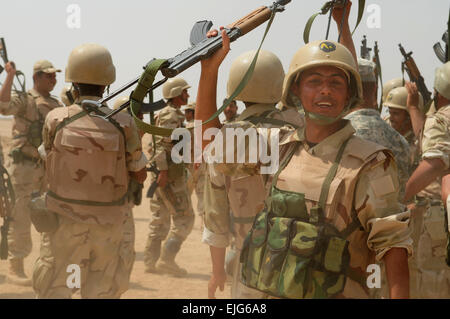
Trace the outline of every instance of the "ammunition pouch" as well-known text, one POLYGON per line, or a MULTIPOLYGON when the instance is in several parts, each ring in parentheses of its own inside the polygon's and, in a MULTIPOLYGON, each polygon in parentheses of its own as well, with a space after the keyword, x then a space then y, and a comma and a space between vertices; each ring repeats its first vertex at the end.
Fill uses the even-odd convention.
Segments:
POLYGON ((266 201, 265 209, 257 215, 243 245, 240 260, 243 264, 241 274, 241 281, 247 286, 277 297, 302 299, 317 298, 330 298, 335 297, 343 291, 348 277, 361 283, 364 279, 349 270, 350 255, 346 238, 360 225, 356 216, 346 229, 340 232, 331 224, 326 222, 323 209, 328 193, 329 186, 334 177, 347 141, 340 148, 337 157, 324 182, 318 204, 311 208, 308 215, 304 194, 281 190, 276 187, 278 176, 290 160, 297 147, 293 147, 290 154, 280 167, 273 179, 270 197, 266 201))
POLYGON ((57 214, 48 210, 45 202, 46 194, 41 195, 32 196, 32 200, 29 202, 28 206, 30 209, 30 218, 37 231, 41 233, 51 233, 57 230, 59 224, 57 214))

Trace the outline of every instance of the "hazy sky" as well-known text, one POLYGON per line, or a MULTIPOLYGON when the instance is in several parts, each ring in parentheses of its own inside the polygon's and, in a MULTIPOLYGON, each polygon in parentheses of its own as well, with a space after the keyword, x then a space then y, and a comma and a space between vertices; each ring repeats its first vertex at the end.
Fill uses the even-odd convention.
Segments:
MULTIPOLYGON (((229 24, 262 5, 271 5, 271 0, 168 0, 164 1, 146 0, 69 0, 1 0, 0 36, 5 38, 9 56, 26 75, 28 88, 32 88, 32 69, 34 62, 40 59, 48 59, 63 72, 57 75, 58 82, 52 94, 59 95, 64 83, 64 70, 70 50, 83 43, 95 42, 107 47, 111 52, 117 73, 116 82, 110 87, 114 90, 140 74, 144 65, 152 58, 169 58, 189 47, 189 36, 192 25, 198 20, 212 20, 215 27, 229 24), (69 28, 67 22, 69 15, 66 10, 70 4, 77 4, 80 9, 80 28, 69 28)), ((411 51, 431 92, 435 68, 441 64, 431 46, 440 40, 447 24, 450 2, 443 0, 367 0, 363 20, 353 36, 358 56, 363 35, 367 35, 369 47, 378 40, 384 81, 401 76, 401 57, 397 44, 401 42, 407 51, 411 51), (380 10, 380 28, 369 28, 366 21, 373 12, 367 12, 370 4, 377 4, 380 10)), ((306 21, 313 13, 318 12, 325 1, 292 0, 284 12, 277 15, 263 47, 278 55, 287 72, 292 55, 304 44, 302 35, 306 21)), ((228 73, 232 60, 245 51, 256 49, 262 37, 265 24, 232 44, 230 53, 221 67, 218 92, 218 103, 225 97, 228 73)), ((192 87, 190 91, 191 101, 195 100, 200 69, 198 64, 181 74, 192 87)), ((327 16, 319 16, 313 26, 310 40, 319 40, 326 36, 327 16)), ((351 28, 355 25, 358 1, 354 0, 350 21, 351 28)), ((336 26, 333 21, 330 36, 330 40, 337 40, 336 26)), ((162 97, 160 89, 155 92, 155 99, 162 97)), ((0 82, 4 82, 4 71, 0 76, 0 82)))

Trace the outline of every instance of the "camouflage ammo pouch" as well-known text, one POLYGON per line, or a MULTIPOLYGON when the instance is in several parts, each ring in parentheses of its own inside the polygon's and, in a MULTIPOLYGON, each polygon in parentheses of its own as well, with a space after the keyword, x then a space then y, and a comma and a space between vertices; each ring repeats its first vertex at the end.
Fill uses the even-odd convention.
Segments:
POLYGON ((326 223, 323 210, 328 194, 329 187, 337 171, 338 165, 347 141, 341 147, 335 160, 323 184, 318 205, 312 208, 309 216, 306 207, 304 194, 280 190, 275 186, 279 174, 286 167, 297 147, 292 148, 290 155, 282 164, 272 181, 271 194, 264 210, 256 216, 251 230, 246 237, 241 254, 240 261, 243 265, 241 275, 241 281, 245 285, 276 297, 304 299, 315 298, 331 298, 342 292, 349 274, 348 270, 350 258, 347 238, 359 225, 357 218, 341 233, 333 225, 326 223))
POLYGON ((48 210, 46 206, 45 197, 46 199, 46 194, 41 195, 37 194, 33 194, 31 200, 28 205, 30 209, 30 218, 37 231, 41 233, 46 232, 53 232, 57 230, 59 224, 57 214, 48 210))

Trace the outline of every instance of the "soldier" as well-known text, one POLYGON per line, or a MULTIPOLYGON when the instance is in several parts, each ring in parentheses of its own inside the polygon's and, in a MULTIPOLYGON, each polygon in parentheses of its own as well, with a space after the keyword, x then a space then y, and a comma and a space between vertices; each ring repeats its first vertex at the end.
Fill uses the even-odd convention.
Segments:
POLYGON ((448 174, 442 178, 442 200, 444 204, 445 208, 446 215, 445 222, 445 228, 447 235, 446 259, 446 263, 450 268, 450 212, 450 174, 448 174))
MULTIPOLYGON (((409 200, 436 179, 449 173, 450 134, 450 61, 436 69, 434 85, 434 102, 437 112, 427 119, 423 132, 421 161, 409 180, 406 187, 405 200, 409 200)), ((417 257, 418 261, 419 275, 418 281, 420 297, 425 298, 450 298, 450 270, 445 263, 445 254, 447 239, 443 226, 445 219, 443 204, 439 197, 429 197, 426 211, 423 217, 423 225, 419 239, 417 257)), ((408 110, 416 109, 416 113, 410 113, 412 117, 418 113, 419 98, 417 90, 410 90, 408 100, 408 110)))
POLYGON ((76 99, 78 98, 78 94, 75 89, 73 85, 69 84, 66 84, 61 91, 60 96, 61 101, 62 101, 65 106, 69 106, 73 104, 76 99))
MULTIPOLYGON (((341 44, 329 41, 314 41, 300 49, 294 56, 283 86, 282 102, 286 105, 294 105, 290 95, 295 95, 302 103, 305 113, 305 124, 295 130, 284 128, 280 131, 280 168, 272 181, 271 195, 265 204, 277 211, 267 217, 266 210, 255 218, 252 231, 247 237, 241 254, 242 266, 242 279, 247 285, 280 297, 330 297, 364 298, 368 296, 364 274, 368 265, 377 259, 385 261, 392 298, 404 298, 408 296, 408 274, 407 255, 411 253, 411 242, 408 232, 408 212, 402 212, 397 200, 398 180, 392 154, 383 147, 354 136, 354 130, 348 122, 342 119, 347 111, 357 105, 362 97, 362 87, 354 56, 341 44), (333 224, 346 240, 338 244, 318 245, 314 250, 314 241, 318 236, 314 220, 318 221, 320 225, 333 224), (336 282, 339 269, 345 268, 339 252, 348 243, 349 250, 348 254, 350 269, 346 281, 336 282), (313 262, 311 258, 320 258, 321 253, 326 258, 322 266, 313 262), (329 267, 330 273, 324 272, 324 268, 329 267), (312 285, 310 280, 315 280, 317 286, 312 285), (297 296, 306 291, 306 296, 297 296)), ((203 61, 197 101, 197 118, 204 119, 214 114, 214 89, 218 68, 229 50, 229 40, 226 33, 222 31, 223 47, 210 58, 203 61)), ((228 175, 251 173, 258 174, 261 162, 256 163, 214 164, 215 169, 228 175)), ((346 21, 342 37, 350 37, 350 29, 346 21)), ((336 21, 341 21, 342 11, 339 16, 333 15, 336 21)), ((267 134, 276 133, 270 127, 267 134)), ((267 137, 268 148, 273 146, 267 137)), ((205 224, 208 228, 208 210, 205 224)), ((255 126, 246 124, 245 129, 255 126)))
MULTIPOLYGON (((237 116, 238 116, 237 111, 238 109, 237 104, 235 100, 232 100, 229 105, 225 108, 223 112, 225 116, 225 119, 223 123, 224 124, 230 123, 236 120, 237 116)), ((227 99, 224 99, 224 104, 226 100, 227 99)))
MULTIPOLYGON (((171 152, 174 142, 168 137, 155 137, 155 150, 153 154, 152 163, 159 171, 158 177, 153 173, 151 181, 157 180, 159 190, 150 200, 151 219, 149 225, 150 229, 144 255, 145 271, 153 274, 157 270, 177 276, 185 276, 188 272, 175 263, 175 258, 180 249, 183 242, 191 232, 194 222, 194 216, 186 185, 186 175, 184 163, 176 164, 171 160, 171 152), (167 236, 166 240, 161 253, 161 243, 167 236), (161 262, 156 264, 161 254, 161 262), (173 222, 171 228, 171 219, 173 222)), ((160 111, 156 117, 156 125, 174 129, 182 126, 184 116, 179 107, 187 104, 189 96, 188 91, 189 86, 186 81, 181 78, 171 78, 163 85, 163 96, 167 101, 167 106, 160 111)))
MULTIPOLYGON (((243 241, 251 225, 253 218, 261 208, 265 199, 267 180, 261 175, 243 174, 239 176, 225 176, 214 171, 214 167, 208 164, 205 191, 205 227, 202 241, 210 245, 213 270, 208 289, 209 298, 213 298, 217 287, 222 287, 226 278, 224 266, 232 271, 227 271, 232 277, 231 297, 239 299, 246 298, 261 298, 265 295, 258 291, 246 287, 239 282, 239 257, 243 241), (233 233, 234 241, 224 260, 225 250, 229 243, 229 237, 233 233)), ((260 51, 252 77, 245 87, 235 99, 244 103, 246 108, 235 120, 224 125, 221 130, 225 133, 228 128, 239 127, 254 123, 259 127, 279 127, 289 123, 297 124, 301 119, 299 115, 295 118, 286 116, 274 106, 280 101, 284 72, 281 62, 277 56, 269 51, 260 51)), ((256 51, 249 51, 240 55, 232 64, 227 85, 227 95, 231 95, 239 84, 255 55, 256 51)))
POLYGON ((6 69, 8 73, 7 78, 3 86, 0 100, 7 103, 2 105, 0 111, 1 115, 14 115, 12 133, 13 139, 8 161, 6 166, 11 176, 16 198, 15 206, 12 212, 12 219, 8 233, 9 255, 9 269, 8 280, 14 284, 30 286, 31 282, 27 277, 24 271, 24 258, 30 254, 32 247, 30 213, 28 206, 32 193, 39 193, 43 186, 44 167, 37 150, 42 141, 42 127, 47 113, 53 109, 62 105, 56 98, 50 95, 56 83, 56 72, 61 72, 46 60, 40 60, 35 63, 33 69, 33 88, 26 93, 16 92, 10 95, 12 82, 15 72, 14 63, 9 63, 6 69))
POLYGON ((404 86, 404 82, 402 78, 395 78, 391 80, 386 82, 383 86, 383 90, 382 101, 384 103, 390 91, 395 88, 404 86))
POLYGON ((196 102, 188 104, 188 105, 184 110, 186 124, 186 128, 192 128, 193 126, 194 119, 195 113, 195 103, 196 102))
POLYGON ((377 98, 377 84, 375 74, 375 64, 371 61, 363 59, 358 59, 358 63, 359 73, 361 77, 363 88, 363 96, 364 100, 362 104, 356 108, 345 118, 349 120, 356 131, 355 135, 367 140, 377 143, 387 148, 393 152, 396 163, 397 163, 400 187, 399 196, 400 201, 403 197, 406 183, 410 175, 409 170, 410 165, 409 152, 409 147, 407 142, 404 137, 382 120, 378 111, 377 98))
POLYGON ((121 245, 123 238, 125 215, 129 207, 129 184, 131 178, 142 184, 145 179, 147 159, 143 153, 137 129, 132 118, 124 113, 117 114, 111 119, 105 120, 100 117, 110 112, 106 105, 81 104, 83 100, 99 101, 106 87, 115 81, 115 70, 110 53, 107 49, 97 44, 83 44, 72 50, 68 60, 65 75, 66 82, 71 82, 76 88, 80 96, 72 106, 52 110, 46 118, 43 130, 43 144, 45 148, 48 186, 46 197, 47 217, 56 219, 56 223, 43 230, 40 253, 34 267, 33 278, 33 286, 38 298, 70 298, 75 288, 67 286, 68 266, 73 265, 80 267, 80 290, 82 298, 118 298, 127 289, 129 280, 129 270, 126 258, 122 256, 121 245))

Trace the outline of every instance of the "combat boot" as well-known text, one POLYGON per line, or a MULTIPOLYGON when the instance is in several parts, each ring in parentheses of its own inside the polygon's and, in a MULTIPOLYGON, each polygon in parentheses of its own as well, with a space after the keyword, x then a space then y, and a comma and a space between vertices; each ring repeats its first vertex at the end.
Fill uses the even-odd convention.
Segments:
POLYGON ((157 273, 156 264, 160 256, 161 248, 161 240, 155 239, 151 239, 149 238, 146 246, 144 256, 145 272, 148 273, 157 273))
POLYGON ((171 237, 165 242, 161 257, 161 261, 158 263, 157 268, 159 271, 170 274, 175 276, 182 277, 187 275, 187 271, 183 268, 179 267, 175 262, 176 255, 180 249, 182 241, 174 237, 171 237))
POLYGON ((23 258, 13 258, 9 260, 9 272, 7 276, 7 282, 17 285, 22 286, 31 287, 32 283, 31 284, 31 279, 27 278, 27 277, 24 271, 24 267, 23 258))

